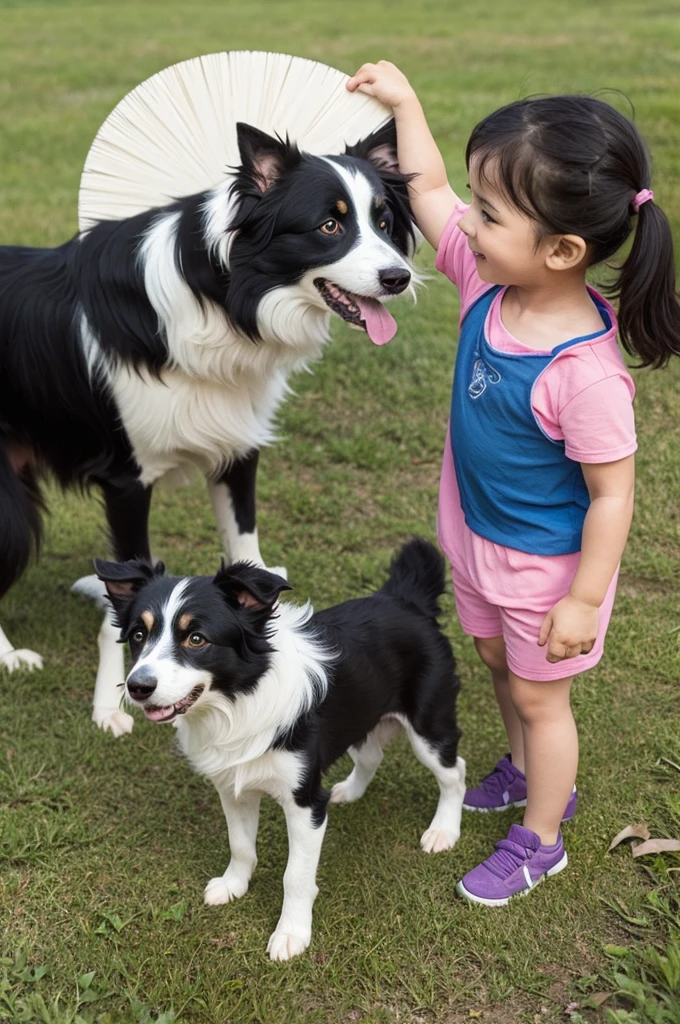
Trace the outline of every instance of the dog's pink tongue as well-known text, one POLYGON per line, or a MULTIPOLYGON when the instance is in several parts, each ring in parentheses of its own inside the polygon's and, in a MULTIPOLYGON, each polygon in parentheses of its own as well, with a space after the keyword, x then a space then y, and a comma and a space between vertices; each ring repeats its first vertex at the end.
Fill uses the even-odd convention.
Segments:
POLYGON ((378 300, 357 297, 362 319, 364 320, 367 332, 372 342, 377 345, 384 345, 392 339, 397 331, 398 325, 386 308, 378 300))
POLYGON ((171 718, 174 717, 174 706, 157 708, 155 707, 144 708, 145 715, 149 720, 162 722, 171 718))

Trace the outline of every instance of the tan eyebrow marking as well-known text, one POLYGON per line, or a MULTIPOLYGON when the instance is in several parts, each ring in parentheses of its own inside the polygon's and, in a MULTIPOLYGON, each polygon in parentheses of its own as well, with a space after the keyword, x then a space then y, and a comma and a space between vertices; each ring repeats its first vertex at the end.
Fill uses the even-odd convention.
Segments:
POLYGON ((181 630, 187 630, 192 620, 191 614, 183 614, 178 620, 178 624, 181 630))
POLYGON ((347 203, 341 199, 336 202, 336 208, 341 214, 345 214, 348 212, 348 208, 347 203))
POLYGON ((141 613, 141 618, 149 632, 152 630, 154 623, 154 616, 152 612, 148 610, 141 613))

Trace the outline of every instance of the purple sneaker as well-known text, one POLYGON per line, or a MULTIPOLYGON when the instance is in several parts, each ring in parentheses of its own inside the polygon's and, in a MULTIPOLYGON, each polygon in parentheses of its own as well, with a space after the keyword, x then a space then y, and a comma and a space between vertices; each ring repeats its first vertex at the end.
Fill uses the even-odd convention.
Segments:
MULTIPOLYGON (((496 765, 493 771, 482 780, 479 786, 465 791, 463 809, 476 812, 503 811, 509 808, 526 806, 527 800, 526 776, 512 764, 511 756, 507 753, 496 765)), ((573 819, 577 804, 577 794, 575 786, 562 817, 562 822, 573 819)))
POLYGON ((505 906, 513 896, 530 891, 541 879, 555 875, 566 867, 568 860, 560 833, 554 846, 541 846, 540 838, 535 832, 513 823, 506 838, 496 843, 494 852, 483 862, 463 877, 456 887, 456 891, 468 900, 488 906, 505 906))

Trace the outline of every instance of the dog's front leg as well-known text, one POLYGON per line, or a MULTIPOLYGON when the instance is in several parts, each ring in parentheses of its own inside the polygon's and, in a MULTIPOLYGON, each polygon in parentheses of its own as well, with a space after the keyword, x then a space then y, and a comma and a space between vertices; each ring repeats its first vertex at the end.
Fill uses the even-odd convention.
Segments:
POLYGON ((98 636, 99 656, 93 702, 92 719, 98 727, 105 731, 110 731, 116 738, 133 731, 134 718, 121 708, 125 678, 124 649, 119 642, 120 631, 113 621, 113 610, 107 603, 105 585, 94 575, 80 578, 71 588, 72 592, 92 599, 100 607, 104 608, 104 616, 98 636))
POLYGON ((260 554, 256 522, 256 480, 259 451, 255 449, 247 455, 232 462, 219 478, 207 482, 221 543, 226 558, 231 561, 246 560, 260 565, 264 564, 260 554))
MULTIPOLYGON (((99 660, 95 685, 92 719, 101 729, 110 731, 116 738, 132 731, 134 718, 120 707, 125 681, 124 648, 119 644, 120 630, 114 625, 104 583, 95 576, 86 576, 78 580, 71 588, 73 592, 89 598, 106 611, 98 637, 99 660)), ((140 558, 150 561, 148 537, 148 520, 152 488, 144 485, 136 478, 129 478, 125 484, 114 485, 106 481, 100 481, 113 552, 118 560, 123 561, 134 558, 140 558)))
POLYGON ((113 622, 113 608, 107 608, 98 636, 99 660, 95 685, 92 719, 101 729, 111 731, 116 738, 132 731, 134 718, 120 707, 125 679, 124 648, 119 642, 120 630, 113 622))
POLYGON ((256 843, 261 793, 253 791, 245 791, 237 800, 234 796, 232 787, 217 786, 227 823, 231 858, 227 869, 223 875, 210 879, 204 891, 204 904, 209 905, 218 905, 230 902, 244 895, 247 891, 249 882, 257 862, 256 843))
POLYGON ((299 807, 294 800, 284 803, 289 843, 289 856, 284 878, 284 900, 281 914, 276 929, 270 937, 267 950, 272 960, 287 960, 302 953, 311 941, 312 909, 317 894, 316 875, 327 819, 326 814, 320 825, 314 824, 312 807, 299 807))
MULTIPOLYGON (((256 517, 256 481, 259 451, 255 449, 245 456, 232 462, 217 480, 208 480, 208 487, 220 539, 225 556, 230 561, 248 561, 261 566, 265 564, 260 553, 256 517)), ((287 579, 287 571, 280 567, 270 569, 287 579)))

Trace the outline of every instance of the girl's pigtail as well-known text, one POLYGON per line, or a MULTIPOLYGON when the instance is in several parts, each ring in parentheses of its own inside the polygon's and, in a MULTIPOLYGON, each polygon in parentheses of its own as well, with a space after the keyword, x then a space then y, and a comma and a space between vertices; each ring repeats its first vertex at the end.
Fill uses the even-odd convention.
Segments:
POLYGON ((626 351, 640 358, 640 366, 664 367, 672 355, 680 355, 680 304, 676 290, 674 255, 671 229, 665 214, 652 200, 640 206, 637 215, 638 221, 631 250, 610 292, 619 300, 619 334, 626 351))

